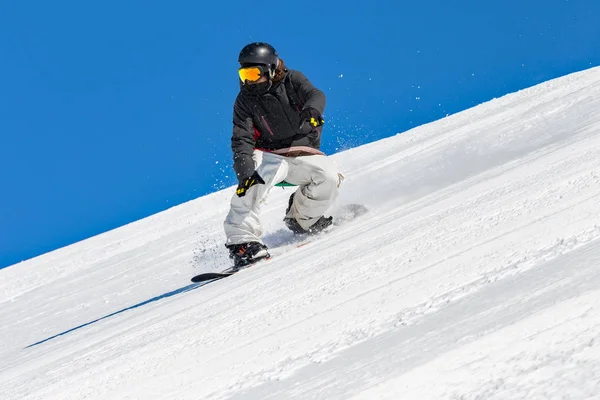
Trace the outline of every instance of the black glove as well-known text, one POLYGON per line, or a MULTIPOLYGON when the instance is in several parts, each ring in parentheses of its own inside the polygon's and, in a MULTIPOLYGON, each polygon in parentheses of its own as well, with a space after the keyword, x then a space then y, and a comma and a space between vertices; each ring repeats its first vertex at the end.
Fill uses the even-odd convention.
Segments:
POLYGON ((300 128, 302 128, 306 123, 310 124, 312 128, 315 128, 323 125, 325 121, 324 121, 320 112, 312 107, 308 107, 302 111, 300 115, 301 121, 300 128))
POLYGON ((247 178, 241 180, 237 188, 236 193, 237 197, 242 197, 246 195, 247 190, 251 187, 257 184, 265 184, 265 182, 259 175, 256 171, 255 171, 251 177, 247 178))

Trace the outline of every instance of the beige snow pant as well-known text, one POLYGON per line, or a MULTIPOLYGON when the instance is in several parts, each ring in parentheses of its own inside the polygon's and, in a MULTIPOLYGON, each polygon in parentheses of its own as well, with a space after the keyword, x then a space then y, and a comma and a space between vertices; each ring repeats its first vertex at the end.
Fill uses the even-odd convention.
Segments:
POLYGON ((245 243, 253 241, 262 243, 261 237, 263 230, 260 218, 262 204, 275 184, 283 181, 300 186, 294 194, 293 204, 287 216, 295 218, 303 229, 307 229, 317 221, 337 199, 340 181, 337 168, 331 159, 324 155, 313 155, 293 157, 287 157, 255 149, 253 156, 257 172, 266 183, 252 186, 242 198, 234 194, 231 200, 230 210, 224 223, 224 228, 227 239, 226 245, 245 243))

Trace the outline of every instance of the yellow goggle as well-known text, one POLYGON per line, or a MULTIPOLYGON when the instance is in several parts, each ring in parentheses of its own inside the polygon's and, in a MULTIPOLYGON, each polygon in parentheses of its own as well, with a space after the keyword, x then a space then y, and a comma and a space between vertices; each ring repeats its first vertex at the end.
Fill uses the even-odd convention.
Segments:
POLYGON ((245 83, 247 81, 251 82, 255 82, 259 80, 263 75, 263 69, 259 66, 253 66, 251 67, 244 67, 239 69, 238 71, 241 81, 245 83))
POLYGON ((268 76, 270 71, 269 67, 260 65, 254 65, 250 67, 243 67, 238 69, 238 73, 243 84, 247 82, 245 81, 251 82, 255 82, 264 76, 268 76))

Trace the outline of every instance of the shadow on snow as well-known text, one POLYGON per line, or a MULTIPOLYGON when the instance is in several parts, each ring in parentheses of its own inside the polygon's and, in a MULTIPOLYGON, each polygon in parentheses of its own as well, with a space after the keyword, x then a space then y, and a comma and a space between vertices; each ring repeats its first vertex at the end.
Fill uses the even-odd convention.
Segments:
POLYGON ((68 330, 34 343, 25 347, 25 349, 33 347, 80 329, 116 315, 145 305, 154 302, 186 292, 193 290, 212 282, 211 281, 195 284, 191 284, 175 290, 156 296, 150 299, 112 313, 68 330))

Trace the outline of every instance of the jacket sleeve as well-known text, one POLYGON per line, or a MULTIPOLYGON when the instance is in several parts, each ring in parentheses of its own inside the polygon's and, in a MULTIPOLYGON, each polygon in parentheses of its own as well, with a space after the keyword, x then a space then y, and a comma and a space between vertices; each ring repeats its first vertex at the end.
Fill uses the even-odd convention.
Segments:
POLYGON ((290 71, 290 79, 303 105, 303 109, 310 107, 316 109, 322 114, 324 113, 326 103, 325 94, 314 86, 302 72, 295 70, 290 71))
POLYGON ((255 144, 253 121, 250 113, 244 109, 241 99, 238 97, 235 102, 233 116, 233 133, 231 142, 233 154, 233 166, 239 181, 251 176, 255 169, 253 157, 253 152, 255 144))

